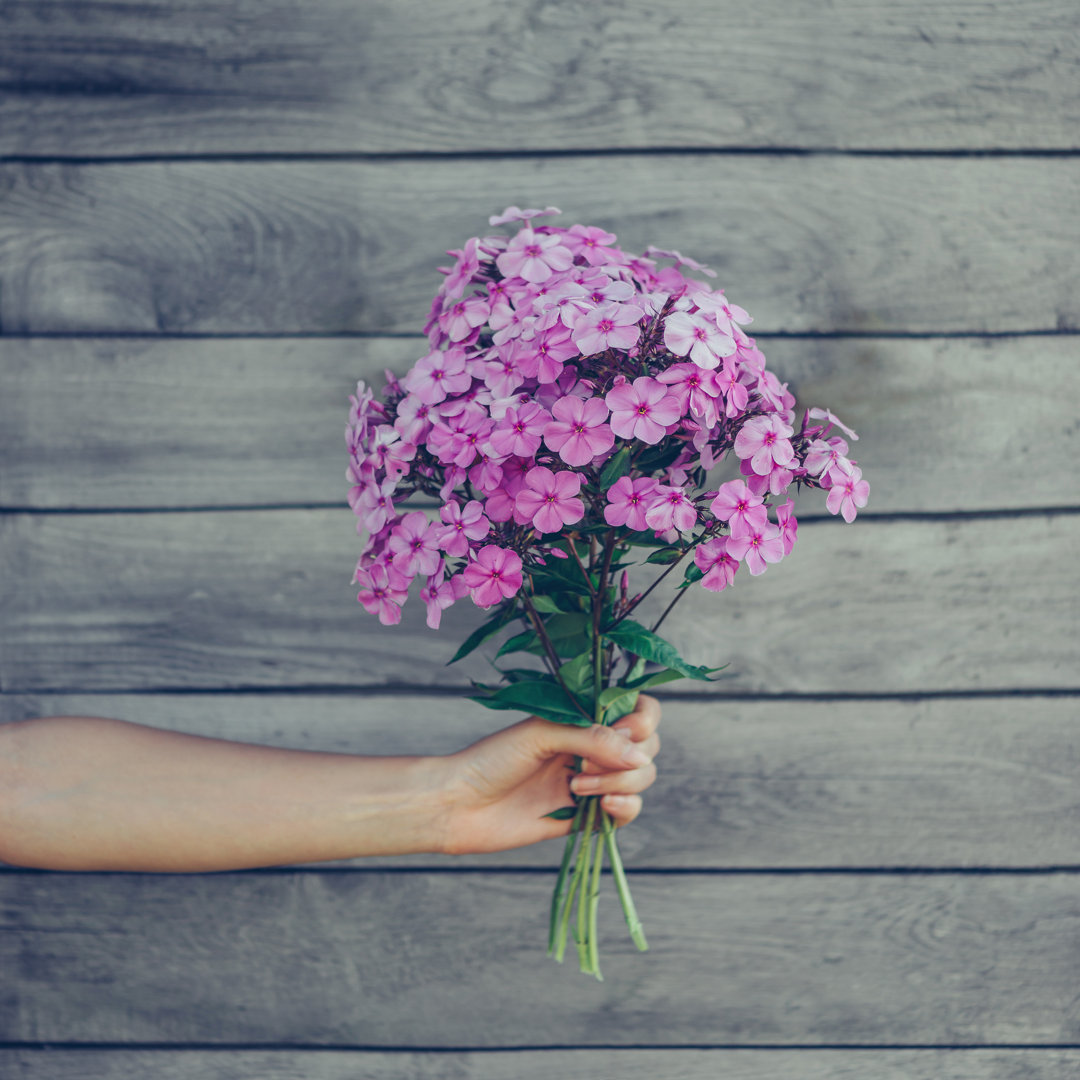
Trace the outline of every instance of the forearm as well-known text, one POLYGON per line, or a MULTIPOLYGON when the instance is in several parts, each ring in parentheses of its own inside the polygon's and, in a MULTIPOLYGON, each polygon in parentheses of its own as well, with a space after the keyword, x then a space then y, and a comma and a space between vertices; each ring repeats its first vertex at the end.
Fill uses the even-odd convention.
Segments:
POLYGON ((213 871, 445 849, 446 810, 445 778, 440 758, 370 757, 261 747, 157 730, 114 720, 60 716, 0 727, 0 862, 62 870, 213 871))

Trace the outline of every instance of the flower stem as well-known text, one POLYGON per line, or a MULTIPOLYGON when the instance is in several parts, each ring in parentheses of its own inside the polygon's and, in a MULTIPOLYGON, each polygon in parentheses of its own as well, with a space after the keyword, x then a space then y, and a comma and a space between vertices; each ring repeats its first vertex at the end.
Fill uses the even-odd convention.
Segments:
MULTIPOLYGON (((556 950, 557 934, 560 924, 560 908, 567 886, 568 873, 576 844, 581 833, 582 820, 585 808, 585 801, 581 800, 578 804, 576 814, 572 821, 570 833, 567 838, 561 865, 553 894, 550 917, 548 956, 552 956, 556 950)), ((559 962, 562 958, 560 949, 559 962)), ((565 939, 565 926, 563 936, 565 939)))
POLYGON ((576 941, 579 954, 579 966, 582 973, 594 973, 590 962, 589 947, 588 902, 590 865, 596 838, 594 827, 598 797, 590 797, 586 819, 585 832, 581 842, 584 858, 579 864, 580 882, 578 892, 578 907, 576 925, 576 941))
MULTIPOLYGON (((569 921, 575 895, 581 880, 582 865, 586 848, 586 835, 582 829, 581 844, 578 848, 577 855, 569 888, 566 895, 556 935, 556 945, 555 960, 560 963, 563 961, 567 940, 569 921)), ((584 799, 579 806, 580 809, 593 801, 592 799, 584 799)))
POLYGON ((602 817, 602 829, 613 876, 618 894, 622 903, 625 918, 632 938, 639 951, 646 951, 648 947, 641 922, 638 916, 631 895, 617 844, 616 832, 611 817, 604 811, 602 817))
MULTIPOLYGON (((598 831, 595 835, 596 848, 592 871, 592 878, 589 891, 587 944, 589 968, 599 981, 604 981, 599 967, 598 950, 597 916, 599 899, 601 866, 603 861, 604 844, 600 840, 598 831)), ((607 817, 606 813, 600 810, 602 817, 607 817)))

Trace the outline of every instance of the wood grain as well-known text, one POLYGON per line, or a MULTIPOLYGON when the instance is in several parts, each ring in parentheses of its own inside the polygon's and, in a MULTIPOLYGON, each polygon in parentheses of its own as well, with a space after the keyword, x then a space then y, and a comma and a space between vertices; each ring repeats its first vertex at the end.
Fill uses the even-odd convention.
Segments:
MULTIPOLYGON (((381 388, 384 368, 402 372, 423 352, 425 340, 385 338, 185 340, 144 338, 0 339, 0 461, 0 506, 24 508, 185 507, 343 504, 346 489, 343 432, 349 395, 358 377, 381 388)), ((1057 336, 925 340, 761 338, 770 363, 806 406, 828 405, 862 436, 852 448, 873 488, 865 513, 1019 509, 1075 502, 1073 462, 1080 456, 1080 430, 1072 403, 1080 396, 1079 337, 1057 336)), ((810 493, 799 501, 806 513, 825 513, 821 498, 810 493)))
MULTIPOLYGON (((695 868, 756 870, 782 868, 1050 868, 1080 865, 1080 754, 1076 746, 1077 699, 1064 697, 804 702, 737 701, 691 702, 664 695, 659 773, 637 821, 620 834, 620 848, 632 870, 695 868)), ((518 718, 492 714, 457 696, 160 694, 22 695, 0 694, 0 723, 50 715, 111 716, 160 728, 265 745, 368 755, 451 754, 518 718)), ((530 867, 555 871, 562 854, 562 840, 494 855, 365 859, 335 865, 462 868, 530 867)))
POLYGON ((0 25, 0 154, 91 155, 519 150, 670 147, 1005 148, 1075 148, 1080 111, 1073 68, 1078 54, 1076 9, 1064 0, 1030 0, 1018 9, 955 0, 894 3, 841 0, 824 8, 767 0, 748 6, 725 0, 683 0, 678 5, 606 0, 579 6, 470 0, 455 4, 453 20, 433 19, 426 0, 383 2, 253 0, 111 3, 7 0, 0 25))
POLYGON ((640 955, 630 943, 608 881, 601 899, 603 984, 544 957, 550 880, 540 875, 375 873, 256 873, 193 876, 12 874, 0 875, 0 963, 16 977, 0 986, 0 1038, 6 1041, 311 1045, 413 1048, 588 1046, 892 1046, 1076 1044, 1080 1031, 1075 982, 1080 922, 1075 875, 632 875, 633 893, 649 934, 650 952, 640 955))
MULTIPOLYGON (((341 510, 160 514, 9 515, 0 519, 0 686, 7 691, 465 684, 465 678, 490 673, 483 660, 471 657, 451 670, 443 666, 483 614, 467 601, 451 609, 439 634, 425 628, 423 606, 412 600, 399 627, 383 628, 357 604, 350 580, 359 547, 351 513, 341 510)), ((1079 516, 1067 514, 1001 520, 804 522, 794 554, 758 579, 744 578, 721 597, 694 587, 663 630, 692 663, 731 664, 713 691, 885 693, 1017 689, 1076 689, 1079 516)), ((668 598, 660 588, 638 610, 648 626, 668 598)))
POLYGON ((878 1080, 1062 1080, 1080 1070, 1080 1052, 1073 1050, 878 1050, 874 1048, 774 1050, 633 1049, 506 1051, 401 1051, 396 1052, 329 1050, 218 1051, 189 1049, 181 1053, 159 1050, 55 1049, 0 1049, 0 1072, 22 1080, 94 1080, 189 1080, 194 1076, 216 1080, 351 1080, 502 1080, 549 1080, 553 1075, 585 1080, 609 1080, 614 1075, 630 1080, 714 1080, 718 1076, 730 1080, 847 1080, 866 1076, 878 1080))
POLYGON ((8 333, 416 333, 424 322, 446 256, 510 203, 562 206, 571 221, 611 226, 630 252, 658 242, 715 265, 718 286, 755 316, 752 332, 1013 332, 1080 328, 1080 298, 1071 283, 1080 229, 1080 159, 738 155, 725 157, 627 154, 622 156, 350 162, 214 162, 0 166, 0 325, 8 333))

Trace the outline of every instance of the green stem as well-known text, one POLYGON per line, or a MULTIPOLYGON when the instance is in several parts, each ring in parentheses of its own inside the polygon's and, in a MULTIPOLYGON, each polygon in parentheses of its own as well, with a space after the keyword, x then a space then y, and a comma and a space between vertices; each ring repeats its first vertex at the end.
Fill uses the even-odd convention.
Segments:
POLYGON ((602 828, 613 876, 618 894, 622 903, 625 918, 633 941, 640 951, 646 951, 648 947, 641 922, 638 916, 631 895, 617 844, 616 833, 612 820, 607 813, 602 813, 602 828))
POLYGON ((576 814, 572 821, 570 834, 568 835, 558 876, 553 895, 550 915, 548 957, 555 953, 561 903, 566 890, 568 872, 581 827, 585 807, 582 799, 578 804, 576 814))
MULTIPOLYGON (((578 848, 577 855, 569 889, 564 902, 556 937, 556 947, 555 960, 560 963, 563 961, 567 940, 570 915, 576 891, 580 883, 582 867, 586 849, 584 829, 582 831, 582 842, 578 848)), ((594 800, 584 799, 579 805, 579 809, 594 800)))
POLYGON ((651 629, 651 633, 655 633, 671 611, 678 602, 689 590, 687 587, 678 591, 676 595, 665 609, 657 621, 651 629))
MULTIPOLYGON (((599 967, 598 950, 597 917, 600 886, 600 875, 603 858, 604 847, 597 832, 595 858, 593 864, 591 885, 589 892, 588 915, 588 960, 590 969, 599 981, 604 981, 599 967)), ((602 817, 607 817, 606 813, 601 810, 602 817)))
POLYGON ((608 630, 618 625, 634 611, 661 583, 683 560, 690 549, 686 550, 679 558, 669 565, 657 578, 619 617, 608 630))
POLYGON ((592 973, 589 956, 588 911, 588 889, 590 865, 596 838, 594 828, 598 797, 590 797, 586 821, 585 831, 582 841, 582 847, 584 851, 584 859, 581 865, 580 874, 581 879, 578 894, 578 908, 576 924, 576 939, 579 955, 580 970, 584 973, 592 973))

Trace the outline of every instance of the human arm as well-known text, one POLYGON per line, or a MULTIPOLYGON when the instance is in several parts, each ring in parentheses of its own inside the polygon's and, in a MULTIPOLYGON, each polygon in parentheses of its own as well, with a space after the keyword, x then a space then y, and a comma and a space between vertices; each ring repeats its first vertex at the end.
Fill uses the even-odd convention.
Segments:
POLYGON ((656 702, 644 697, 638 711, 619 723, 630 733, 629 741, 611 730, 568 728, 531 718, 446 757, 376 757, 271 748, 158 730, 117 720, 86 717, 51 717, 0 726, 0 862, 51 869, 201 872, 395 854, 494 851, 568 833, 570 825, 541 815, 569 802, 567 779, 573 753, 587 754, 586 770, 605 774, 606 790, 630 793, 627 805, 609 804, 618 825, 633 819, 641 808, 638 793, 653 782, 654 766, 630 766, 620 758, 626 741, 639 742, 650 759, 658 747, 656 702))

